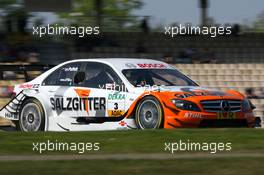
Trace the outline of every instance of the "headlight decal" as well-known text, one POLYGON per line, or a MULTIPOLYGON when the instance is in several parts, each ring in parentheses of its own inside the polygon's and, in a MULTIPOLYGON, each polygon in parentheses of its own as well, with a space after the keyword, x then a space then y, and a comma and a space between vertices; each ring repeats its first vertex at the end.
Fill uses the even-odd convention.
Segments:
POLYGON ((171 100, 174 105, 175 105, 175 107, 183 110, 196 111, 201 111, 198 106, 194 103, 189 101, 176 99, 173 99, 171 100))

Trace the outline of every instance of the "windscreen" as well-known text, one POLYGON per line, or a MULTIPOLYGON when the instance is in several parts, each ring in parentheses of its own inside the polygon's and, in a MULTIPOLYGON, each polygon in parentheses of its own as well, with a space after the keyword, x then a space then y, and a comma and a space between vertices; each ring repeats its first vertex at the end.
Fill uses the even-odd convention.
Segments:
POLYGON ((151 86, 155 85, 160 86, 198 86, 195 82, 190 79, 178 71, 174 69, 126 69, 122 71, 122 72, 129 82, 136 87, 143 86, 147 86, 145 85, 151 86))

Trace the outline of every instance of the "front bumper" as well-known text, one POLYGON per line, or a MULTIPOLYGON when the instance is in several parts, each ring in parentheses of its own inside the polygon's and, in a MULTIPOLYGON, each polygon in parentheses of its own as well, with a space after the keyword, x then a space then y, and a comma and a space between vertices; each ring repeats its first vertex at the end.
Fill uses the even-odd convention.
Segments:
POLYGON ((206 112, 184 111, 180 111, 176 114, 174 113, 168 114, 170 115, 165 115, 164 126, 164 128, 189 128, 210 127, 254 127, 255 125, 255 118, 253 114, 253 112, 238 112, 234 113, 230 112, 216 113, 210 112, 206 112))

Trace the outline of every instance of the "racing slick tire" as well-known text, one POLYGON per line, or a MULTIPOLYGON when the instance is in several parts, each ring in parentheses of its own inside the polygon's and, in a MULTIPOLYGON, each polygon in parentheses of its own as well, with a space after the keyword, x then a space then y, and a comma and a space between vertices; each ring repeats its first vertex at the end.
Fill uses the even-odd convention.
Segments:
POLYGON ((149 97, 145 97, 137 106, 135 113, 135 121, 138 129, 157 129, 162 127, 163 125, 163 112, 162 107, 160 103, 156 98, 152 96, 147 96, 149 97))
POLYGON ((31 98, 30 99, 26 99, 23 103, 19 114, 19 119, 16 123, 16 126, 17 130, 24 132, 39 131, 44 131, 45 127, 45 115, 44 110, 42 106, 38 100, 31 98))

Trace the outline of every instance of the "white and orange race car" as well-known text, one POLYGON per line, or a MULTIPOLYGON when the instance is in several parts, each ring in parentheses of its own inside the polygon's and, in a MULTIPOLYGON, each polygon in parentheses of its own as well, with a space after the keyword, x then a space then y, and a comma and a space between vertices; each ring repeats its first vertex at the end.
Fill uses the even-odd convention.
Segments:
POLYGON ((224 92, 209 89, 198 86, 196 83, 173 67, 163 62, 146 59, 85 59, 68 61, 56 66, 29 82, 15 86, 14 90, 15 96, 8 104, 1 109, 0 116, 15 121, 17 129, 24 131, 76 131, 99 130, 130 129, 148 129, 167 128, 190 127, 254 127, 255 122, 255 118, 252 111, 254 107, 249 100, 240 93, 232 90, 224 92))

